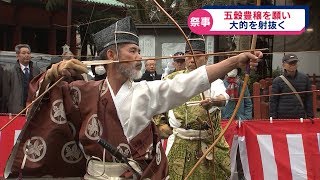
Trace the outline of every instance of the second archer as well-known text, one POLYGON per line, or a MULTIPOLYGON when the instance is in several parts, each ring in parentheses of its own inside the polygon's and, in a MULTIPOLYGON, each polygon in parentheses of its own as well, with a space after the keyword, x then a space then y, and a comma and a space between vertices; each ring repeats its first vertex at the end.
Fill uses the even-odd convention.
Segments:
MULTIPOLYGON (((211 83, 210 89, 193 97, 189 101, 200 101, 200 105, 189 105, 188 102, 169 111, 167 117, 170 125, 173 129, 173 134, 169 137, 166 154, 168 154, 169 168, 169 177, 176 180, 183 179, 190 170, 205 151, 209 144, 212 144, 214 137, 220 133, 221 127, 220 129, 221 112, 218 106, 224 106, 226 101, 229 99, 229 95, 226 93, 226 89, 221 79, 218 79, 211 83), (203 98, 200 96, 202 95, 206 96, 203 98)), ((224 139, 222 139, 212 155, 212 153, 208 155, 206 160, 201 163, 200 168, 199 167, 189 179, 210 179, 214 176, 218 179, 227 179, 230 175, 230 160, 228 151, 229 149, 228 145, 224 139)), ((204 56, 190 57, 186 57, 186 70, 175 72, 169 75, 166 79, 171 79, 180 74, 189 73, 206 64, 209 56, 203 55, 204 56)), ((197 35, 192 33, 187 37, 192 47, 186 44, 185 53, 188 54, 192 54, 192 50, 196 54, 205 54, 206 50, 205 45, 205 40, 203 36, 197 35)))

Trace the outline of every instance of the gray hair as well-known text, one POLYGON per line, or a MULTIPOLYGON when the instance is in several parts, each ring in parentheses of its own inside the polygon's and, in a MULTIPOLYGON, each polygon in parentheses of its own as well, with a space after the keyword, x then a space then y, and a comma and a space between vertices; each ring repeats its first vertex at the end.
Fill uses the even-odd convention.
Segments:
MULTIPOLYGON (((109 46, 108 46, 102 50, 99 54, 99 57, 102 61, 103 60, 106 58, 106 54, 109 49, 115 52, 116 52, 116 45, 114 44, 109 46)), ((125 43, 121 43, 117 44, 118 51, 120 49, 121 49, 123 44, 127 44, 125 43)))
POLYGON ((104 60, 106 57, 107 48, 103 49, 99 54, 99 58, 102 60, 104 60))
POLYGON ((16 54, 19 54, 20 53, 20 49, 23 48, 28 48, 31 53, 31 49, 29 45, 27 44, 19 44, 15 46, 15 50, 16 54))

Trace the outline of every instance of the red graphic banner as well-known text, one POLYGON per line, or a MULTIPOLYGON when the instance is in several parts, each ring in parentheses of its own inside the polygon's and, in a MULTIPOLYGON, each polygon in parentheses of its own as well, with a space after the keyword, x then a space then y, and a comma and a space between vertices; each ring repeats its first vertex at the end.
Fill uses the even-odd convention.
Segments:
MULTIPOLYGON (((308 120, 301 121, 299 120, 274 120, 271 122, 264 120, 241 121, 241 125, 234 121, 227 131, 224 136, 234 153, 236 149, 239 148, 241 157, 241 161, 246 179, 250 180, 263 179, 307 179, 309 180, 320 179, 320 119, 318 118, 312 121, 308 120)), ((0 177, 3 177, 5 165, 14 144, 25 122, 25 116, 20 116, 11 124, 4 129, 0 134, 0 177)), ((0 116, 0 127, 4 126, 10 120, 9 116, 0 116)), ((221 121, 222 128, 226 126, 227 121, 221 121)), ((166 140, 164 140, 164 149, 166 145, 166 140)), ((236 163, 235 159, 230 161, 236 163)), ((232 159, 235 156, 231 155, 232 159)))
MULTIPOLYGON (((244 121, 239 129, 237 142, 240 151, 241 161, 246 179, 259 180, 280 179, 278 180, 299 179, 311 180, 320 179, 320 119, 314 119, 313 121, 307 120, 300 122, 300 120, 275 120, 271 123, 268 121, 244 121)), ((232 148, 238 148, 233 146, 232 148)))
MULTIPOLYGON (((0 133, 0 177, 3 177, 4 170, 6 162, 9 156, 13 146, 16 141, 21 130, 26 120, 25 121, 25 116, 19 116, 18 118, 13 121, 10 125, 3 129, 0 133)), ((0 127, 3 127, 9 120, 10 122, 10 116, 0 115, 0 127)))

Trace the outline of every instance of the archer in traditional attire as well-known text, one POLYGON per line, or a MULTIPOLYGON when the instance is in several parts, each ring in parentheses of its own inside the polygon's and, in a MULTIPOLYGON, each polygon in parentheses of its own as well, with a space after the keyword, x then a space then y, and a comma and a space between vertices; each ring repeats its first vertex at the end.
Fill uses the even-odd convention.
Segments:
MULTIPOLYGON (((60 177, 78 177, 83 176, 87 179, 109 179, 113 177, 124 177, 136 179, 168 179, 168 172, 167 159, 163 150, 157 129, 151 120, 153 116, 167 111, 209 88, 211 82, 224 75, 232 69, 237 67, 244 66, 251 59, 257 59, 263 55, 260 51, 255 54, 243 53, 228 59, 221 63, 199 68, 188 74, 178 76, 171 80, 146 82, 132 82, 141 77, 141 61, 140 50, 138 45, 139 39, 136 28, 129 16, 94 34, 94 41, 101 58, 111 60, 116 62, 107 65, 107 76, 105 80, 84 82, 86 81, 62 82, 55 87, 39 102, 35 103, 29 111, 27 121, 20 135, 7 163, 5 173, 5 177, 41 177, 45 176, 60 177), (118 160, 96 142, 100 139, 104 139, 122 154, 132 160, 132 167, 137 171, 139 176, 132 176, 129 166, 118 160)), ((75 58, 54 65, 46 72, 31 81, 29 97, 33 97, 31 101, 47 88, 51 84, 56 81, 62 76, 72 76, 87 72, 86 66, 75 58)), ((251 66, 256 66, 257 62, 251 62, 251 66)))
MULTIPOLYGON (((169 111, 167 116, 169 120, 170 125, 173 129, 173 133, 169 138, 167 146, 167 151, 169 163, 169 174, 171 178, 176 180, 184 178, 205 151, 208 146, 213 143, 213 138, 219 134, 221 130, 220 124, 221 116, 221 112, 218 106, 224 106, 226 101, 229 99, 226 89, 221 79, 218 79, 211 83, 210 89, 203 92, 205 98, 201 99, 201 93, 193 97, 186 103, 169 111), (210 120, 207 114, 206 110, 208 110, 210 115, 210 120), (196 104, 190 104, 193 102, 201 102, 196 104)), ((218 179, 226 179, 230 174, 230 167, 229 148, 224 138, 223 137, 215 149, 214 154, 210 153, 189 179, 210 179, 214 176, 218 179)), ((175 72, 167 76, 168 79, 172 79, 178 75, 193 72, 199 67, 204 65, 207 63, 208 56, 186 57, 186 70, 175 72)), ((205 54, 206 52, 204 37, 191 32, 188 38, 195 54, 205 54)), ((185 54, 191 54, 191 49, 187 43, 186 45, 185 54)))

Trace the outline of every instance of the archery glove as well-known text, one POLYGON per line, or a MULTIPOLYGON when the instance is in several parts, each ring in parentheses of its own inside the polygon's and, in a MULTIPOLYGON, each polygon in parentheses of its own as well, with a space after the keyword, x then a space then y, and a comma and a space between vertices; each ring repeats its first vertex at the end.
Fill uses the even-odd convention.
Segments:
POLYGON ((58 63, 52 65, 52 66, 46 73, 46 78, 50 79, 52 81, 56 81, 59 77, 64 76, 74 76, 79 75, 83 73, 87 73, 88 71, 86 65, 85 65, 80 61, 76 59, 72 59, 70 60, 64 60, 58 63))

